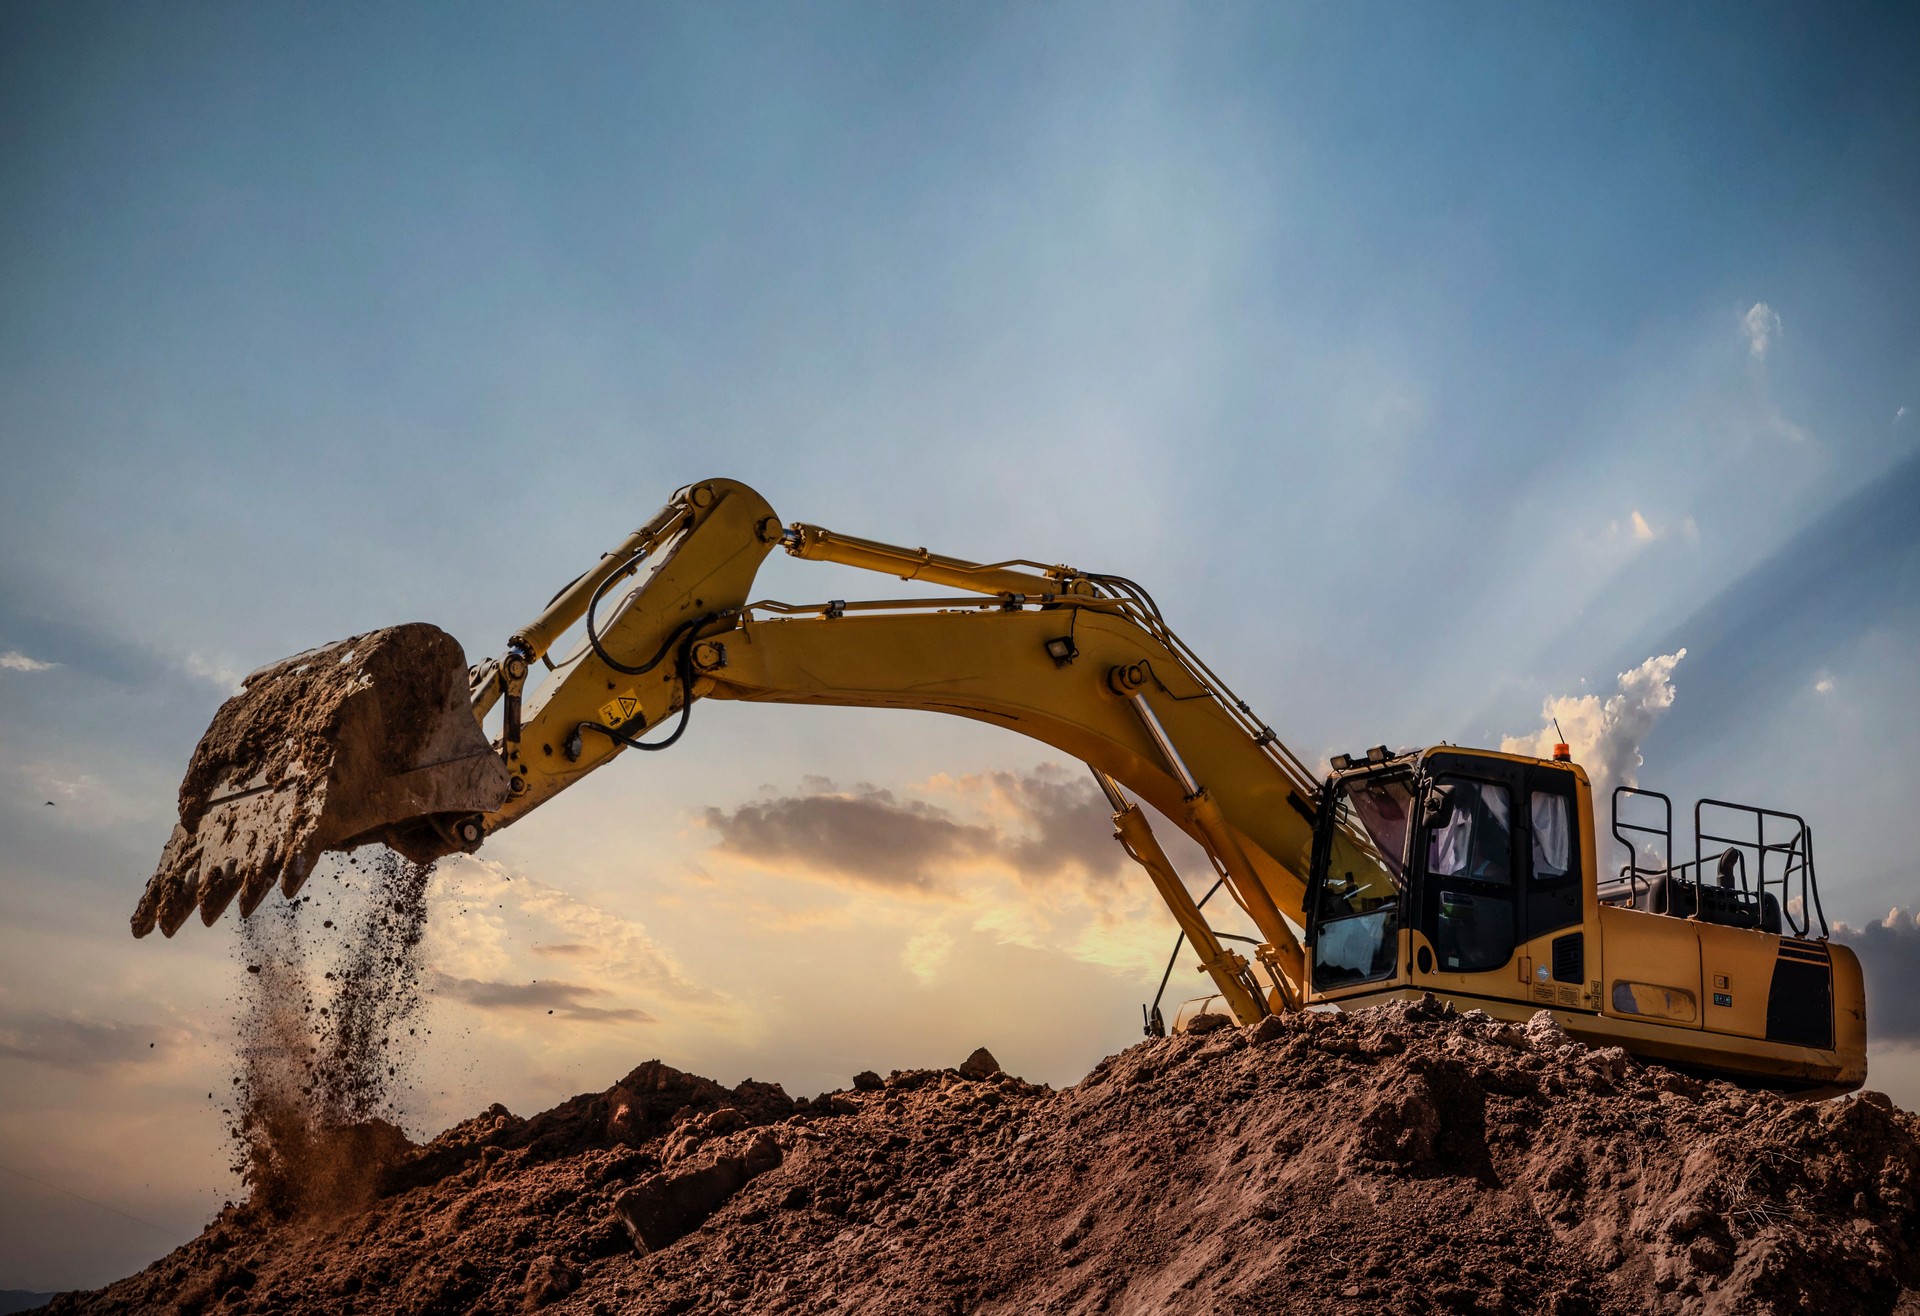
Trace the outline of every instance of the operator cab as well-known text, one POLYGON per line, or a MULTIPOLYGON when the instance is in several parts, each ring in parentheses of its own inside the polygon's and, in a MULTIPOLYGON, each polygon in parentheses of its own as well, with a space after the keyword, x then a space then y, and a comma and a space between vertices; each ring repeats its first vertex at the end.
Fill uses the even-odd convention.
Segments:
MULTIPOLYGON (((1443 748, 1398 755, 1375 749, 1361 763, 1342 755, 1325 789, 1326 808, 1318 822, 1309 892, 1310 987, 1317 995, 1395 977, 1402 926, 1415 934, 1407 967, 1423 974, 1478 974, 1506 967, 1521 945, 1581 925, 1583 910, 1577 778, 1571 764, 1443 748)), ((1584 974, 1576 944, 1554 950, 1553 978, 1576 983, 1584 974)))
POLYGON ((1864 987, 1856 955, 1829 940, 1814 881, 1810 831, 1798 815, 1708 799, 1695 805, 1692 859, 1672 856, 1672 809, 1666 795, 1626 786, 1613 792, 1612 835, 1626 855, 1616 874, 1601 874, 1594 802, 1586 774, 1560 749, 1553 760, 1441 745, 1396 755, 1379 746, 1362 756, 1338 756, 1321 794, 1305 896, 1306 1001, 1351 1009, 1424 993, 1516 1023, 1545 1008, 1572 1036, 1699 1073, 1778 1090, 1826 1096, 1860 1087, 1866 1075, 1864 987))

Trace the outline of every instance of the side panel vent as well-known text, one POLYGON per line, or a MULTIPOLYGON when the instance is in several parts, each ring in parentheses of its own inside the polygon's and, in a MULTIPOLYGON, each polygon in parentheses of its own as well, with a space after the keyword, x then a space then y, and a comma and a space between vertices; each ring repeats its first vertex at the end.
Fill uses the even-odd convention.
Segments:
POLYGON ((1580 983, 1585 979, 1583 933, 1577 932, 1556 938, 1552 943, 1552 976, 1557 982, 1580 983))
POLYGON ((1833 1045, 1832 988, 1831 967, 1824 959, 1817 964, 1799 955, 1791 955, 1784 949, 1775 964, 1769 992, 1766 1040, 1830 1050, 1833 1045))

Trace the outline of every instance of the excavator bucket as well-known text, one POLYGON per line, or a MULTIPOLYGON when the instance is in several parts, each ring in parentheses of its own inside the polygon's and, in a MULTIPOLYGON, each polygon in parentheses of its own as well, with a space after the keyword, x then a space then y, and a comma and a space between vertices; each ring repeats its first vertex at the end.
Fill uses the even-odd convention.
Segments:
POLYGON ((483 735, 469 701, 466 656, 452 636, 427 623, 411 623, 361 634, 259 670, 219 710, 196 750, 179 791, 179 820, 131 921, 135 937, 158 927, 170 937, 197 907, 210 926, 237 895, 243 917, 252 913, 276 881, 291 898, 322 853, 379 841, 420 863, 476 847, 485 833, 481 815, 497 809, 509 794, 509 772, 483 735))

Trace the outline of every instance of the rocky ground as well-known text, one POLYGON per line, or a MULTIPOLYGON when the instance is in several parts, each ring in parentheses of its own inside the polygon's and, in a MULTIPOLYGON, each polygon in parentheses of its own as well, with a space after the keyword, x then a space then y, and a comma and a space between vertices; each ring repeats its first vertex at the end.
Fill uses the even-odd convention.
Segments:
POLYGON ((724 1087, 649 1061, 613 1087, 525 1120, 497 1106, 417 1147, 376 1121, 341 1132, 319 1195, 285 1183, 219 1215, 200 1238, 111 1288, 56 1298, 50 1312, 312 1313, 1049 1312, 1544 1312, 1920 1312, 1919 1121, 1877 1094, 1806 1104, 1692 1079, 1572 1042, 1544 1015, 1522 1029, 1427 1002, 1348 1015, 1311 1014, 1142 1043, 1110 1058, 1078 1085, 1059 1092, 1001 1073, 983 1052, 958 1069, 860 1076, 855 1089, 797 1102, 767 1083, 724 1087))

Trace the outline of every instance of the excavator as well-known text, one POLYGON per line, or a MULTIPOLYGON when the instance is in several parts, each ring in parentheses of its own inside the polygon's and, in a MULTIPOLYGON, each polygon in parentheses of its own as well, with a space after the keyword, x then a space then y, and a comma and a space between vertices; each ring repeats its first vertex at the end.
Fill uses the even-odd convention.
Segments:
MULTIPOLYGON (((248 917, 277 885, 292 899, 323 854, 380 842, 419 864, 468 851, 627 751, 663 752, 682 740, 699 699, 932 710, 1005 727, 1085 762, 1111 806, 1116 838, 1166 904, 1213 990, 1178 1013, 1176 1030, 1209 1013, 1249 1026, 1271 1013, 1364 1007, 1427 995, 1517 1023, 1544 1009, 1574 1038, 1676 1068, 1812 1098, 1855 1090, 1866 1080, 1864 984, 1856 955, 1828 938, 1805 820, 1779 811, 1704 799, 1695 806, 1693 858, 1676 859, 1669 797, 1624 786, 1613 790, 1610 833, 1626 860, 1603 875, 1592 783, 1563 743, 1550 760, 1451 745, 1333 755, 1327 773, 1313 773, 1171 628, 1147 591, 1124 577, 1023 560, 984 564, 781 521, 763 497, 736 480, 691 483, 507 640, 503 651, 472 666, 454 638, 423 622, 372 631, 259 669, 217 713, 182 782, 179 820, 132 919, 134 934, 175 933, 196 910, 210 926, 235 899, 248 917), (752 597, 756 572, 774 549, 950 591, 936 596, 789 604, 752 597), (1207 896, 1197 900, 1157 839, 1142 801, 1196 842, 1214 872, 1207 896), (1203 904, 1223 888, 1258 936, 1216 931, 1203 904)), ((1149 1034, 1166 1029, 1157 1001, 1145 1011, 1149 1034)))

